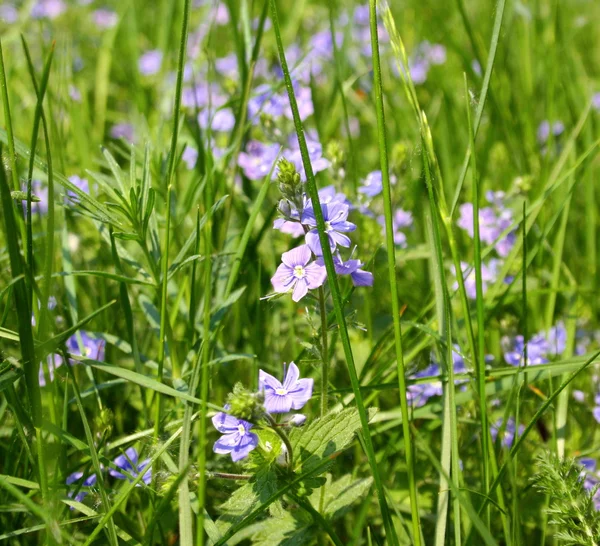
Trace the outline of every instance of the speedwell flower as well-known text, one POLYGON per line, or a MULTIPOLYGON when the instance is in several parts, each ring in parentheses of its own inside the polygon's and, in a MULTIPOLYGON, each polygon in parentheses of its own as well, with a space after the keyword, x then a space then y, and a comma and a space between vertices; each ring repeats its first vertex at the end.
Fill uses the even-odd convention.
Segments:
POLYGON ((145 484, 149 486, 151 479, 152 469, 148 467, 151 459, 147 459, 138 464, 138 453, 136 449, 131 447, 124 452, 126 453, 116 457, 113 462, 122 472, 113 469, 109 469, 109 474, 118 479, 133 481, 135 478, 147 468, 142 479, 145 484))
MULTIPOLYGON (((345 204, 335 201, 333 202, 321 204, 322 212, 325 225, 325 230, 332 251, 339 245, 348 248, 351 242, 349 238, 345 233, 356 230, 356 225, 346 220, 348 219, 349 207, 345 204)), ((306 243, 316 256, 322 256, 322 250, 319 238, 314 210, 312 204, 303 210, 302 223, 312 227, 312 228, 306 235, 306 243)))
POLYGON ((309 263, 311 256, 311 251, 307 245, 303 245, 282 254, 282 263, 277 270, 271 281, 276 292, 280 293, 284 293, 293 289, 292 297, 293 301, 297 302, 305 296, 309 289, 314 289, 322 286, 326 278, 326 272, 325 267, 314 262, 309 263))
POLYGON ((299 369, 295 363, 291 362, 287 371, 283 384, 277 379, 263 370, 259 370, 259 390, 264 393, 265 398, 264 403, 265 409, 270 413, 286 413, 292 410, 300 410, 308 401, 312 395, 314 379, 308 378, 299 378, 299 369))
POLYGON ((258 436, 249 430, 254 426, 250 423, 223 412, 219 412, 212 418, 212 422, 215 428, 223 435, 220 439, 216 441, 213 447, 213 451, 218 454, 230 454, 232 461, 236 462, 248 456, 250 452, 258 446, 258 436))

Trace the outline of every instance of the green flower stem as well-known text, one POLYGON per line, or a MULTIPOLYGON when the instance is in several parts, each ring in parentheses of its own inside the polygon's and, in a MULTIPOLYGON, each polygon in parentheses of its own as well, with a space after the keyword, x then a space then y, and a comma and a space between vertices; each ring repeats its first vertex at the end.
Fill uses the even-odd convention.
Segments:
POLYGON ((288 465, 291 471, 293 469, 293 449, 291 444, 287 435, 283 430, 275 421, 271 415, 265 412, 264 417, 267 421, 272 429, 276 432, 286 446, 288 453, 288 465))
POLYGON ((325 300, 325 292, 322 285, 319 289, 319 301, 321 325, 321 335, 322 339, 321 352, 322 359, 321 388, 320 411, 321 419, 327 413, 328 405, 329 363, 327 321, 327 314, 325 300))
POLYGON ((334 266, 332 254, 326 234, 324 220, 315 179, 311 164, 303 128, 299 113, 291 78, 285 56, 278 16, 276 0, 270 0, 271 16, 280 60, 293 117, 303 164, 306 174, 306 188, 313 204, 319 237, 323 251, 323 256, 326 269, 341 340, 363 432, 365 450, 373 476, 383 521, 386 531, 388 543, 392 546, 398 546, 398 540, 386 500, 384 488, 379 471, 369 428, 367 412, 363 400, 347 327, 343 310, 343 303, 334 266))
POLYGON ((253 477, 251 475, 243 474, 224 473, 218 472, 206 472, 206 478, 211 479, 215 479, 238 480, 249 480, 253 477))
POLYGON ((396 278, 396 265, 391 190, 387 149, 381 70, 379 52, 376 10, 376 0, 369 0, 370 13, 371 41, 376 112, 378 125, 379 149, 383 187, 386 241, 391 302, 394 330, 395 348, 402 420, 402 424, 405 447, 405 455, 409 485, 413 538, 414 544, 421 545, 421 533, 416 482, 414 474, 413 448, 410 427, 410 419, 407 396, 406 375, 403 353, 398 290, 396 278))

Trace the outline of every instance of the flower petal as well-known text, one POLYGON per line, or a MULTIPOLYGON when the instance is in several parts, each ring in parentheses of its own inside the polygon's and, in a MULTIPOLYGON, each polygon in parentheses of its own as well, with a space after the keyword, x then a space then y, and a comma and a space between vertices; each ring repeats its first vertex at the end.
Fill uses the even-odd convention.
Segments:
POLYGON ((300 376, 299 370, 296 364, 292 361, 289 365, 284 382, 283 387, 287 390, 293 389, 297 382, 300 376))
POLYGON ((305 236, 305 240, 306 244, 314 254, 318 256, 322 255, 321 243, 320 242, 318 232, 316 229, 311 229, 305 236))
POLYGON ((314 380, 311 378, 303 378, 298 381, 294 390, 288 391, 288 395, 291 399, 291 405, 292 409, 297 410, 301 409, 308 401, 312 396, 314 380))
POLYGON ((299 279, 295 286, 292 296, 292 301, 296 302, 300 301, 308 292, 308 284, 306 279, 299 279))
POLYGON ((323 285, 327 277, 327 272, 325 266, 320 265, 314 262, 305 267, 305 276, 304 280, 307 284, 308 288, 313 289, 317 288, 323 285))
POLYGON ((218 439, 213 446, 213 452, 220 454, 226 454, 232 451, 233 448, 238 445, 240 440, 241 436, 238 431, 225 435, 218 439))
POLYGON ((213 416, 212 421, 213 425, 220 433, 225 434, 237 431, 238 423, 238 419, 235 417, 230 415, 223 412, 220 412, 213 416))
POLYGON ((300 245, 300 246, 282 254, 282 262, 293 270, 298 265, 304 266, 308 263, 311 257, 310 250, 307 245, 300 245))
POLYGON ((265 397, 264 406, 268 413, 285 413, 289 412, 292 406, 292 398, 287 395, 279 395, 273 392, 265 391, 265 397))
POLYGON ((283 386, 280 381, 270 374, 259 369, 259 391, 268 390, 273 391, 283 388, 283 386))
POLYGON ((250 433, 243 436, 239 444, 231 451, 231 455, 232 461, 236 462, 248 456, 248 455, 258 444, 258 437, 255 433, 250 433))
POLYGON ((277 269, 273 277, 271 278, 271 282, 276 292, 282 293, 286 292, 291 289, 293 285, 297 278, 293 275, 293 269, 286 265, 282 263, 277 269))

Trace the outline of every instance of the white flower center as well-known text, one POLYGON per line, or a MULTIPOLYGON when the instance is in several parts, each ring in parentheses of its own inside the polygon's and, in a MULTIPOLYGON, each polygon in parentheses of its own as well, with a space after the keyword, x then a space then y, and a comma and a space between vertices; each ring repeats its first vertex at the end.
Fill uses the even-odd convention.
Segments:
POLYGON ((275 390, 275 393, 280 396, 286 396, 288 393, 286 389, 284 388, 279 388, 275 390))
POLYGON ((239 424, 238 427, 238 431, 241 435, 245 435, 246 431, 246 430, 243 424, 239 424))
POLYGON ((294 267, 294 276, 299 279, 300 279, 304 278, 306 274, 305 271, 304 267, 300 265, 294 267))
POLYGON ((328 221, 326 221, 325 224, 325 231, 328 232, 332 230, 331 223, 328 221))

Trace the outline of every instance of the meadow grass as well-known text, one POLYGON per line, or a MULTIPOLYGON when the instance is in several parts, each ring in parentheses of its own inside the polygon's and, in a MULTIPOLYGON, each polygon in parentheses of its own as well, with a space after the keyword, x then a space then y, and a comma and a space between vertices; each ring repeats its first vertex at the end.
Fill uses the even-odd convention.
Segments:
POLYGON ((0 462, 0 541, 8 544, 357 545, 525 545, 600 544, 598 238, 598 147, 600 143, 600 47, 594 23, 600 18, 600 4, 591 0, 404 2, 209 0, 160 1, 6 0, 0 6, 0 462))

